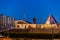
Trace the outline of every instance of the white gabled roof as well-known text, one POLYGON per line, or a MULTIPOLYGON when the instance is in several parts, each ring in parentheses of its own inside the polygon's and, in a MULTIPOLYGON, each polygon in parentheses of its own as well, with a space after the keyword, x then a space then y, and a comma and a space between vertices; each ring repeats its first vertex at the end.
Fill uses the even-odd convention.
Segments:
POLYGON ((57 24, 57 22, 53 16, 51 15, 50 14, 45 24, 57 24))

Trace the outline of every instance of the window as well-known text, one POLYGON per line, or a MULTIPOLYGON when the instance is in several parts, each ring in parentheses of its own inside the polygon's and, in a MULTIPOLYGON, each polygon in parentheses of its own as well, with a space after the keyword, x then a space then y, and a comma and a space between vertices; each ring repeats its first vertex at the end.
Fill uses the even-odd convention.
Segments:
POLYGON ((19 28, 19 25, 16 26, 19 28))
POLYGON ((41 29, 45 26, 41 25, 41 29))
POLYGON ((47 24, 50 24, 49 20, 48 22, 47 20, 47 24))
POLYGON ((20 28, 25 29, 26 26, 22 24, 21 24, 20 28))
POLYGON ((20 22, 19 20, 18 24, 22 24, 24 22, 20 22))

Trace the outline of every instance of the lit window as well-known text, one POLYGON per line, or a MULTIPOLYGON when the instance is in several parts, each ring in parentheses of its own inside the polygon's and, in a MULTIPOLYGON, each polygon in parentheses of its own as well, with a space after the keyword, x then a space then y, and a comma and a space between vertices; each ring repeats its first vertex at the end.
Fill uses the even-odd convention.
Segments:
POLYGON ((21 25, 21 27, 19 28, 25 29, 25 25, 21 25))
POLYGON ((47 20, 47 24, 50 24, 49 20, 48 22, 47 20))
POLYGON ((56 27, 57 29, 57 25, 52 25, 52 27, 56 27))
POLYGON ((19 25, 16 26, 19 28, 19 25))
POLYGON ((42 28, 45 26, 41 25, 41 29, 42 28))

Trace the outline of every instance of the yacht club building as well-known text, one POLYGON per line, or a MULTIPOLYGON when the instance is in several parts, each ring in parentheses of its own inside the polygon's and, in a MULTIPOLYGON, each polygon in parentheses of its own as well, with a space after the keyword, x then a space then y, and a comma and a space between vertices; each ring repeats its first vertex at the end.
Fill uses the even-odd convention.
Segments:
MULTIPOLYGON (((43 29, 55 28, 59 28, 60 25, 58 24, 55 18, 51 15, 50 14, 45 24, 33 24, 26 22, 28 21, 22 20, 16 20, 15 23, 15 27, 18 28, 23 28, 21 29, 30 28, 38 28, 42 29, 45 28, 43 29)), ((35 19, 35 21, 36 21, 36 20, 35 19)))

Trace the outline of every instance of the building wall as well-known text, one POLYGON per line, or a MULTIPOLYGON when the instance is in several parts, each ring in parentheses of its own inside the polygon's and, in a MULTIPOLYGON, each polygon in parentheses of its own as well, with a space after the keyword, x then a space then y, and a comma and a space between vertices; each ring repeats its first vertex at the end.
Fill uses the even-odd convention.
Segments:
POLYGON ((58 28, 58 25, 56 24, 19 24, 15 23, 15 27, 18 28, 41 28, 39 29, 46 28, 44 29, 53 28, 58 28))
POLYGON ((2 14, 0 14, 0 26, 5 26, 12 25, 13 27, 14 24, 14 20, 16 20, 12 17, 6 16, 2 14))
POLYGON ((4 25, 3 24, 2 21, 3 23, 3 14, 0 14, 0 26, 4 25))
POLYGON ((56 24, 37 24, 37 27, 40 28, 48 28, 46 29, 51 28, 58 28, 58 25, 56 24))
POLYGON ((25 29, 30 28, 36 28, 36 24, 16 24, 15 28, 16 27, 17 28, 24 29, 27 28, 25 29))

